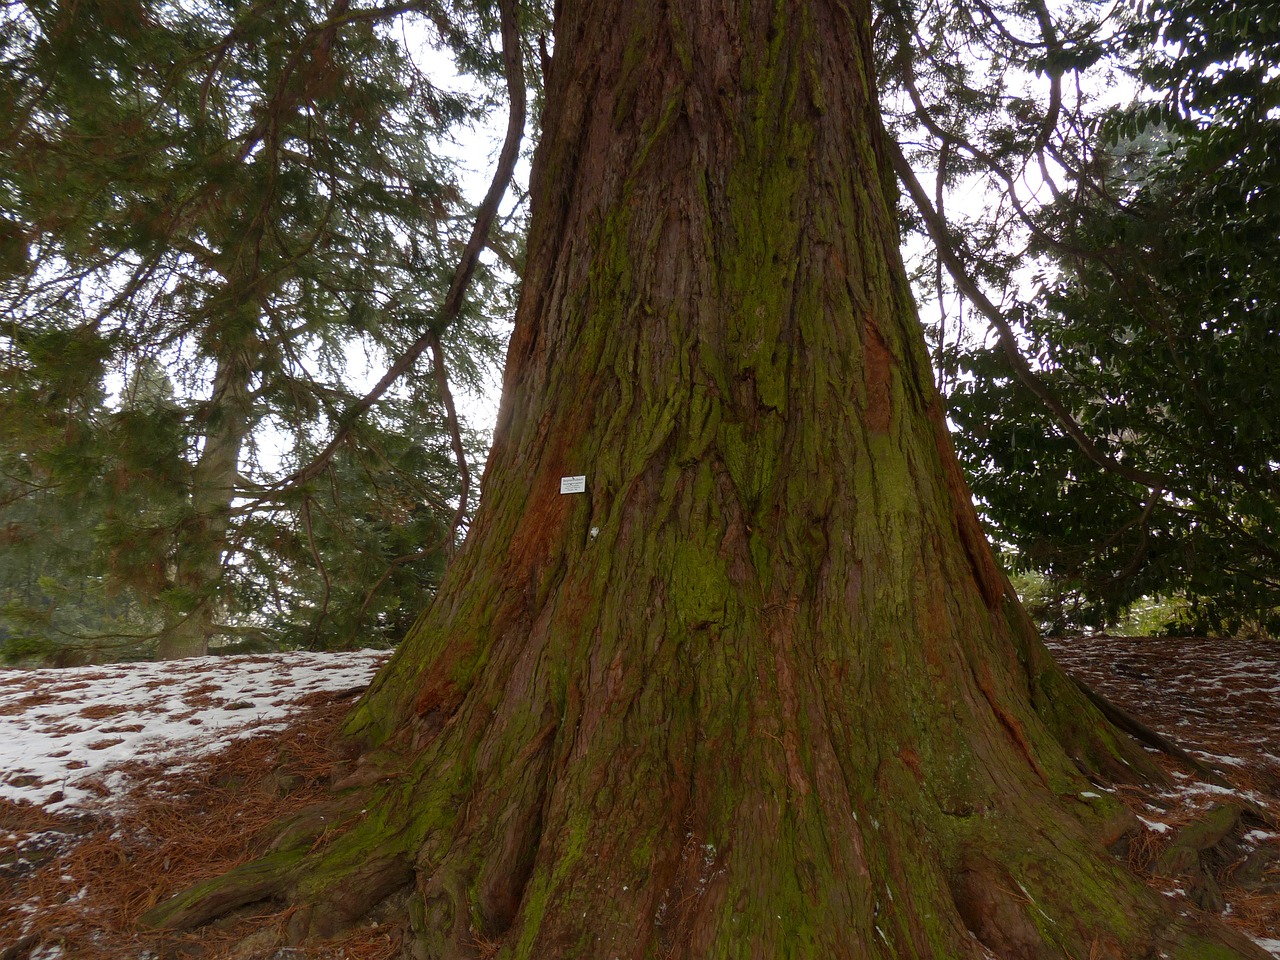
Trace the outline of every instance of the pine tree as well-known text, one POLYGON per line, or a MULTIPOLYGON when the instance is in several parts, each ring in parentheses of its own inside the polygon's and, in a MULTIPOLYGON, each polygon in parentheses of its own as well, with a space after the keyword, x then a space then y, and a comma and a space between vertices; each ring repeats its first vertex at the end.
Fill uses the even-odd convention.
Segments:
MULTIPOLYGON (((170 370, 176 388, 171 410, 154 423, 122 413, 106 425, 86 419, 42 455, 44 475, 77 471, 79 490, 107 489, 123 501, 153 494, 154 460, 180 489, 183 510, 150 510, 133 519, 120 509, 99 530, 111 580, 135 588, 164 619, 157 646, 162 657, 204 652, 211 637, 255 626, 248 586, 276 580, 284 558, 250 533, 293 520, 293 541, 305 536, 304 517, 331 480, 286 481, 337 430, 345 431, 348 463, 375 461, 389 434, 405 434, 428 448, 451 447, 442 416, 420 417, 423 402, 442 409, 431 367, 409 370, 404 388, 358 421, 347 413, 362 392, 349 386, 353 351, 368 350, 376 362, 401 355, 427 328, 436 330, 451 377, 474 382, 500 342, 492 322, 503 308, 496 275, 482 262, 471 298, 446 324, 439 311, 470 221, 450 164, 436 149, 444 136, 488 107, 489 93, 463 96, 431 82, 399 38, 403 8, 364 9, 294 0, 280 3, 26 5, 5 14, 3 95, 14 107, 1 122, 4 273, 0 288, 7 356, 6 415, 16 423, 13 441, 40 447, 21 427, 41 405, 103 390, 154 362, 170 370), (181 433, 180 463, 172 462, 169 431, 176 421, 181 433), (131 450, 131 456, 86 457, 88 447, 131 450)), ((420 29, 481 81, 502 70, 487 46, 482 12, 428 8, 420 29)), ((460 493, 456 473, 429 498, 444 518, 460 493)), ((295 594, 303 577, 278 597, 297 596, 292 621, 316 599, 295 594)), ((306 623, 292 639, 332 632, 333 624, 306 623)), ((381 498, 377 485, 352 493, 350 501, 381 498)), ((347 479, 363 482, 369 472, 349 469, 347 479)))

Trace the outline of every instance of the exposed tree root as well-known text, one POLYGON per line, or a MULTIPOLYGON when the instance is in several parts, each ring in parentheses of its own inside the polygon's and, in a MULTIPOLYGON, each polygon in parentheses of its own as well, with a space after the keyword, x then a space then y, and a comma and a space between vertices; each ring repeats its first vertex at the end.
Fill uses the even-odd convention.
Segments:
MULTIPOLYGON (((380 827, 384 849, 416 848, 421 852, 416 865, 404 852, 357 861, 351 853, 367 846, 369 825, 357 803, 379 802, 379 789, 362 786, 341 801, 347 820, 317 832, 315 818, 302 817, 309 829, 290 828, 288 846, 179 896, 148 913, 146 922, 171 929, 190 928, 260 900, 294 904, 285 941, 297 944, 334 935, 375 915, 400 923, 405 957, 453 960, 522 955, 511 937, 517 914, 530 903, 529 883, 544 837, 544 810, 553 791, 551 737, 542 733, 524 753, 527 793, 491 807, 502 827, 480 836, 474 819, 462 815, 449 830, 413 842, 409 823, 380 827)), ((968 837, 937 873, 912 874, 899 853, 915 842, 891 833, 883 851, 866 851, 868 864, 880 859, 886 885, 908 910, 914 901, 930 903, 929 884, 942 882, 959 926, 990 954, 1006 960, 1045 960, 1067 956, 1132 960, 1138 956, 1266 958, 1256 946, 1207 917, 1177 918, 1138 905, 1141 898, 1125 899, 1124 911, 1147 932, 1123 939, 1113 933, 1053 931, 1069 919, 1053 892, 1054 884, 1115 882, 1078 855, 1060 863, 1003 846, 970 811, 957 822, 968 837), (1068 945, 1088 941, 1087 954, 1068 945)), ((704 956, 705 908, 723 894, 716 888, 725 875, 724 852, 706 845, 698 821, 706 815, 690 795, 667 824, 685 836, 676 856, 649 876, 666 895, 652 903, 662 957, 704 956)), ((1200 859, 1244 823, 1241 808, 1224 806, 1213 811, 1204 823, 1188 827, 1153 860, 1156 874, 1209 877, 1195 889, 1214 884, 1211 874, 1199 870, 1200 859)), ((905 777, 883 771, 877 787, 886 793, 903 789, 905 777)), ((893 924, 894 908, 881 900, 882 924, 893 924)), ((931 956, 928 940, 917 941, 918 956, 931 956)), ((563 952, 543 956, 580 956, 563 943, 563 952)), ((1210 909, 1215 902, 1195 897, 1210 909)))
POLYGON ((1180 761, 1207 781, 1218 786, 1226 787, 1230 784, 1216 771, 1166 737, 1159 733, 1107 698, 1103 696, 1077 677, 1072 677, 1074 683, 1109 722, 1138 741, 1180 761))
MULTIPOLYGON (((1258 933, 1275 929, 1280 919, 1280 847, 1274 842, 1243 842, 1246 834, 1275 830, 1271 817, 1261 818, 1242 800, 1184 814, 1173 808, 1162 818, 1176 827, 1163 833, 1143 832, 1133 835, 1127 853, 1134 867, 1164 890, 1179 885, 1196 904, 1212 909, 1215 888, 1231 905, 1233 918, 1250 919, 1258 933)), ((319 891, 317 905, 280 912, 278 904, 303 902, 299 885, 273 901, 229 911, 241 917, 234 925, 219 922, 180 942, 190 955, 228 960, 261 960, 294 943, 290 957, 324 960, 410 956, 413 942, 408 933, 412 905, 425 903, 417 877, 431 875, 425 862, 406 885, 360 917, 341 941, 316 939, 320 927, 314 920, 335 915, 319 891)), ((109 863, 140 857, 137 848, 122 847, 121 852, 48 864, 53 879, 66 873, 74 878, 68 892, 79 890, 87 878, 111 879, 88 901, 55 908, 47 900, 40 932, 9 937, 0 929, 4 960, 24 960, 49 942, 68 936, 68 956, 113 958, 142 952, 146 939, 127 939, 100 926, 90 942, 70 931, 71 907, 85 905, 98 917, 116 910, 101 903, 102 893, 122 893, 125 904, 137 902, 128 878, 116 878, 104 869, 109 863)), ((1024 893, 1001 857, 985 857, 979 848, 967 861, 959 861, 947 884, 964 926, 980 939, 1009 947, 1025 929, 1008 911, 1026 909, 1031 900, 1050 910, 1032 886, 1024 893), (984 893, 982 877, 991 877, 990 893, 984 893)), ((695 819, 686 818, 670 826, 684 841, 669 878, 654 877, 654 884, 670 893, 655 921, 661 935, 656 957, 682 956, 695 929, 700 906, 724 865, 720 855, 709 855, 703 838, 694 835, 695 819)), ((300 750, 290 743, 288 768, 275 774, 261 760, 261 747, 247 743, 242 757, 205 778, 243 783, 253 798, 295 780, 300 750)), ((303 850, 323 867, 329 845, 350 830, 334 825, 335 807, 327 803, 290 819, 286 845, 303 850)), ((188 799, 154 803, 155 808, 168 807, 167 838, 162 858, 184 842, 172 829, 189 818, 194 830, 202 823, 196 807, 223 822, 209 796, 193 792, 188 799)), ((1184 919, 1164 941, 1154 935, 1148 940, 1171 956, 1195 955, 1169 947, 1181 936, 1234 943, 1235 956, 1250 956, 1250 946, 1205 922, 1184 919)), ((448 932, 466 948, 454 955, 493 958, 515 942, 509 926, 503 936, 481 922, 475 931, 448 932)), ((1116 938, 1097 932, 1078 958, 1143 957, 1154 947, 1126 955, 1116 938)), ((10 829, 22 829, 19 820, 37 830, 62 826, 33 809, 25 819, 17 812, 3 823, 10 829)), ((343 791, 349 804, 372 795, 371 783, 359 790, 343 791)), ((159 858, 143 862, 142 874, 158 870, 159 858)), ((179 939, 169 936, 161 955, 170 956, 179 939)), ((1151 810, 1133 793, 1135 809, 1150 816, 1151 810)), ((330 761, 306 761, 318 774, 330 761)), ((509 893, 519 895, 525 885, 513 880, 509 893)), ((15 890, 23 901, 33 890, 25 886, 15 890)), ((353 805, 345 816, 354 820, 362 806, 353 805)), ((426 924, 425 913, 419 913, 417 938, 426 924)), ((906 755, 907 770, 920 759, 906 755)), ((265 836, 258 840, 258 849, 270 846, 265 836)))

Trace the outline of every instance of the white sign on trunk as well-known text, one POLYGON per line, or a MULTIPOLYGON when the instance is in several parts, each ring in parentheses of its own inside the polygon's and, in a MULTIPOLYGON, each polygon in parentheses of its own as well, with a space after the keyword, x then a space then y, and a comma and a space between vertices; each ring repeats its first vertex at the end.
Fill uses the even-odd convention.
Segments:
POLYGON ((585 492, 585 482, 586 478, 584 474, 583 476, 576 476, 562 477, 560 483, 560 494, 581 493, 585 492))

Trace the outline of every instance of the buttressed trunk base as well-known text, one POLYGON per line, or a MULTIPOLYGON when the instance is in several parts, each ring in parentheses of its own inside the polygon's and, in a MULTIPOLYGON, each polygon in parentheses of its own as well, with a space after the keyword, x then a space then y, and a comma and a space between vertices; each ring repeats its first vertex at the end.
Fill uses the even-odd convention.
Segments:
POLYGON ((184 925, 266 896, 298 902, 293 934, 325 934, 379 909, 408 926, 408 955, 420 958, 1099 958, 1259 956, 1181 918, 1105 851, 1133 822, 1102 784, 1157 775, 1140 751, 1117 736, 1049 658, 993 560, 953 457, 900 257, 873 80, 868 5, 827 0, 792 2, 560 0, 542 140, 535 163, 528 263, 480 511, 466 547, 427 612, 346 724, 364 754, 345 786, 349 825, 321 848, 303 823, 285 832, 269 857, 161 907, 152 920, 184 925), (586 475, 585 493, 561 494, 561 477, 586 475))

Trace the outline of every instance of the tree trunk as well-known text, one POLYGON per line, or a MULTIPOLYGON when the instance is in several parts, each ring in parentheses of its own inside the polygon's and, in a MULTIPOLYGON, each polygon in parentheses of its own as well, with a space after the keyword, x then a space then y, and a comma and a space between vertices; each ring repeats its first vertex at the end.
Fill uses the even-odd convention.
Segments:
POLYGON ((1155 775, 1140 750, 1119 737, 1051 661, 994 562, 953 457, 900 257, 870 59, 870 6, 862 2, 560 0, 543 133, 533 172, 534 223, 496 437, 476 525, 435 600, 346 725, 364 753, 346 784, 347 823, 322 847, 304 822, 287 831, 269 857, 155 910, 152 922, 190 925, 252 900, 278 896, 299 904, 293 934, 325 934, 381 908, 407 921, 414 958, 472 958, 500 943, 500 958, 1096 958, 1257 956, 1212 944, 1104 850, 1132 821, 1100 783, 1155 775), (561 494, 561 477, 586 475, 586 492, 561 494))
POLYGON ((234 500, 240 453, 249 429, 252 402, 249 395, 251 369, 243 357, 228 347, 226 353, 218 358, 202 452, 193 474, 190 496, 191 518, 181 532, 175 560, 173 583, 188 598, 183 610, 169 610, 157 646, 157 657, 165 661, 207 654, 209 641, 216 630, 216 602, 211 593, 222 573, 230 511, 234 500))

